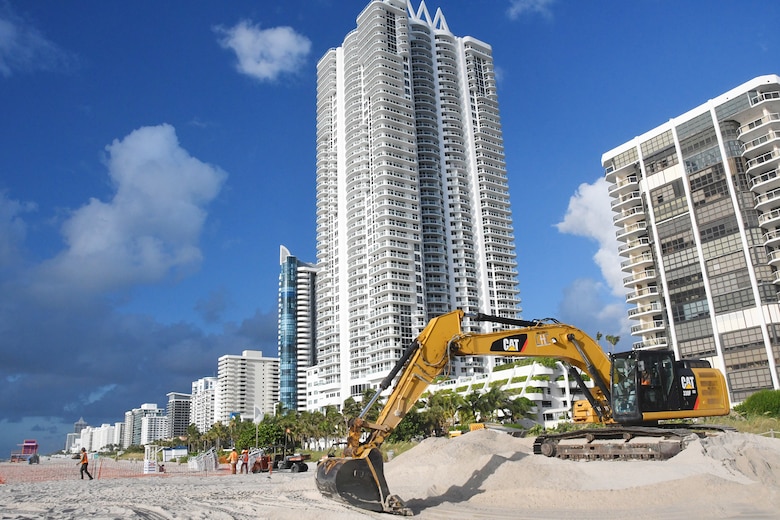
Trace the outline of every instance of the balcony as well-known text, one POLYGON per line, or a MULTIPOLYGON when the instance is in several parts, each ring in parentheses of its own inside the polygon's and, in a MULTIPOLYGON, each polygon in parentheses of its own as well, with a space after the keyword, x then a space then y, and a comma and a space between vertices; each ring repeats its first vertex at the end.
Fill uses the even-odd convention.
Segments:
POLYGON ((750 99, 751 106, 755 106, 766 101, 776 100, 780 100, 780 91, 771 91, 769 92, 763 92, 759 93, 755 96, 750 99))
POLYGON ((608 188, 608 192, 610 196, 616 197, 623 194, 627 192, 634 191, 638 189, 638 177, 635 175, 631 175, 627 177, 616 181, 616 183, 612 185, 608 188))
POLYGON ((668 348, 668 342, 667 338, 663 337, 656 337, 633 343, 631 348, 634 350, 660 350, 668 348))
MULTIPOLYGON (((760 168, 764 168, 768 170, 770 166, 775 166, 780 158, 780 150, 773 150, 746 161, 745 165, 748 176, 751 176, 751 170, 754 170, 754 174, 757 174, 760 168)), ((613 200, 613 208, 615 202, 613 200)))
POLYGON ((760 226, 764 226, 775 225, 780 224, 780 209, 776 209, 759 215, 758 220, 760 226))
POLYGON ((759 193, 779 187, 780 187, 780 169, 776 168, 753 178, 750 181, 750 189, 759 193))
POLYGON ((770 130, 762 135, 744 143, 741 146, 743 157, 747 154, 754 156, 757 154, 762 154, 772 150, 772 144, 780 138, 780 134, 779 134, 773 130, 770 130))
POLYGON ((762 212, 766 212, 780 205, 780 188, 777 188, 768 192, 755 197, 755 209, 762 212))
POLYGON ((737 137, 743 140, 747 139, 754 130, 760 129, 772 121, 780 121, 780 114, 776 113, 770 113, 739 127, 737 131, 737 137))
POLYGON ((637 301, 658 299, 659 295, 658 287, 648 287, 639 289, 627 295, 626 298, 627 303, 637 302, 637 301))
POLYGON ((780 266, 780 250, 774 250, 769 253, 769 265, 776 266, 780 266))
POLYGON ((655 320, 637 325, 631 327, 631 335, 639 335, 648 333, 653 332, 661 331, 665 329, 665 322, 662 320, 655 320))
POLYGON ((653 302, 653 303, 637 306, 636 308, 628 310, 628 315, 629 319, 637 319, 643 316, 650 314, 656 314, 662 312, 662 307, 660 302, 653 302))
POLYGON ((780 243, 780 229, 776 229, 767 232, 763 234, 764 242, 764 247, 777 247, 780 243))
POLYGON ((613 216, 613 223, 625 225, 638 220, 645 218, 645 211, 643 206, 636 206, 625 210, 613 216))
POLYGON ((638 252, 639 250, 650 249, 650 239, 647 237, 641 237, 641 238, 630 241, 623 245, 619 246, 618 251, 619 255, 624 256, 629 256, 631 252, 638 252))
POLYGON ((641 205, 641 201, 642 201, 640 192, 637 190, 630 193, 623 195, 615 200, 611 201, 611 206, 614 211, 622 210, 633 206, 641 205))
POLYGON ((643 221, 628 225, 627 225, 621 230, 616 231, 616 238, 620 241, 624 241, 629 238, 637 236, 646 232, 647 226, 646 221, 643 221))
POLYGON ((647 266, 655 264, 651 252, 647 252, 640 255, 636 255, 625 261, 621 263, 621 270, 625 271, 629 271, 633 269, 647 266))
POLYGON ((623 279, 623 286, 628 287, 635 285, 640 282, 650 280, 654 280, 656 277, 656 272, 654 269, 650 269, 635 274, 632 276, 627 277, 623 279))

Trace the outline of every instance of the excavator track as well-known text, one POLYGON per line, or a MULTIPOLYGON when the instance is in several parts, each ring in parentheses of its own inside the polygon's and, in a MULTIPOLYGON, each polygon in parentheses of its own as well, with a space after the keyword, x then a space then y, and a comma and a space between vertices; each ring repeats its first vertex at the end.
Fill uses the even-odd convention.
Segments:
MULTIPOLYGON (((671 427, 616 426, 604 428, 592 428, 557 434, 541 435, 536 438, 533 447, 534 454, 571 460, 665 460, 673 457, 683 450, 690 441, 703 435, 699 428, 671 427)), ((723 430, 716 427, 707 429, 723 430)))

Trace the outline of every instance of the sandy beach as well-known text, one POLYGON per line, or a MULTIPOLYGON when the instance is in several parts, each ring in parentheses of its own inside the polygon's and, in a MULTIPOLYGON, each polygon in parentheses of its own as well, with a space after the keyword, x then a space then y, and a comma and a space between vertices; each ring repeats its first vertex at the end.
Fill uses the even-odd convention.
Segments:
MULTIPOLYGON (((400 496, 420 519, 484 518, 541 519, 681 519, 715 518, 768 519, 780 516, 780 440, 747 434, 728 433, 692 441, 686 450, 668 461, 580 462, 552 459, 531 454, 532 439, 519 439, 500 432, 483 430, 452 439, 431 438, 388 462, 384 467, 391 492, 400 496)), ((74 461, 43 458, 40 465, 0 463, 0 520, 85 518, 102 519, 327 519, 392 518, 388 515, 354 509, 320 495, 314 481, 314 462, 307 473, 276 472, 269 474, 230 475, 226 468, 211 473, 191 473, 185 465, 166 465, 165 475, 138 475, 137 466, 124 474, 121 462, 106 463, 96 481, 80 480, 74 461)))

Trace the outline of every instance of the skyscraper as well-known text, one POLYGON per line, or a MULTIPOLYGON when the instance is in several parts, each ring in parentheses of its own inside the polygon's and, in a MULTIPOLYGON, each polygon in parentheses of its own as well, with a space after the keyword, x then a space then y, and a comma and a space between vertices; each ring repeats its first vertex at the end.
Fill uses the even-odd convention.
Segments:
POLYGON ((630 318, 638 322, 632 328, 635 349, 673 349, 677 358, 706 358, 726 373, 732 402, 739 402, 759 389, 779 388, 777 361, 780 357, 780 307, 777 290, 780 279, 780 154, 780 76, 760 76, 604 154, 602 160, 611 196, 624 270, 630 318))
POLYGON ((291 254, 286 247, 280 246, 280 264, 278 326, 279 372, 279 400, 286 410, 306 410, 306 369, 316 364, 316 356, 313 332, 315 321, 314 293, 316 274, 316 267, 301 261, 291 254))
MULTIPOLYGON (((520 311, 515 248, 502 134, 491 46, 472 37, 457 37, 450 31, 441 9, 432 18, 423 1, 417 8, 403 0, 374 0, 357 16, 357 28, 348 34, 340 47, 329 50, 318 63, 317 116, 317 373, 320 405, 341 405, 346 398, 360 396, 366 388, 376 387, 429 319, 455 308, 516 318, 520 311)), ((453 364, 452 375, 467 375, 487 369, 481 364, 492 360, 465 359, 453 364)))

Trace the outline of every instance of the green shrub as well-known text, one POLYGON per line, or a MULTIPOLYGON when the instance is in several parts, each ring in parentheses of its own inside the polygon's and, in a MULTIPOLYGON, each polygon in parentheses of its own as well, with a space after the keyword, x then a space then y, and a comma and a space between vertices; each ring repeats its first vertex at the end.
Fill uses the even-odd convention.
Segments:
POLYGON ((757 416, 780 417, 780 390, 761 390, 749 396, 742 404, 733 407, 737 412, 749 416, 757 416))

